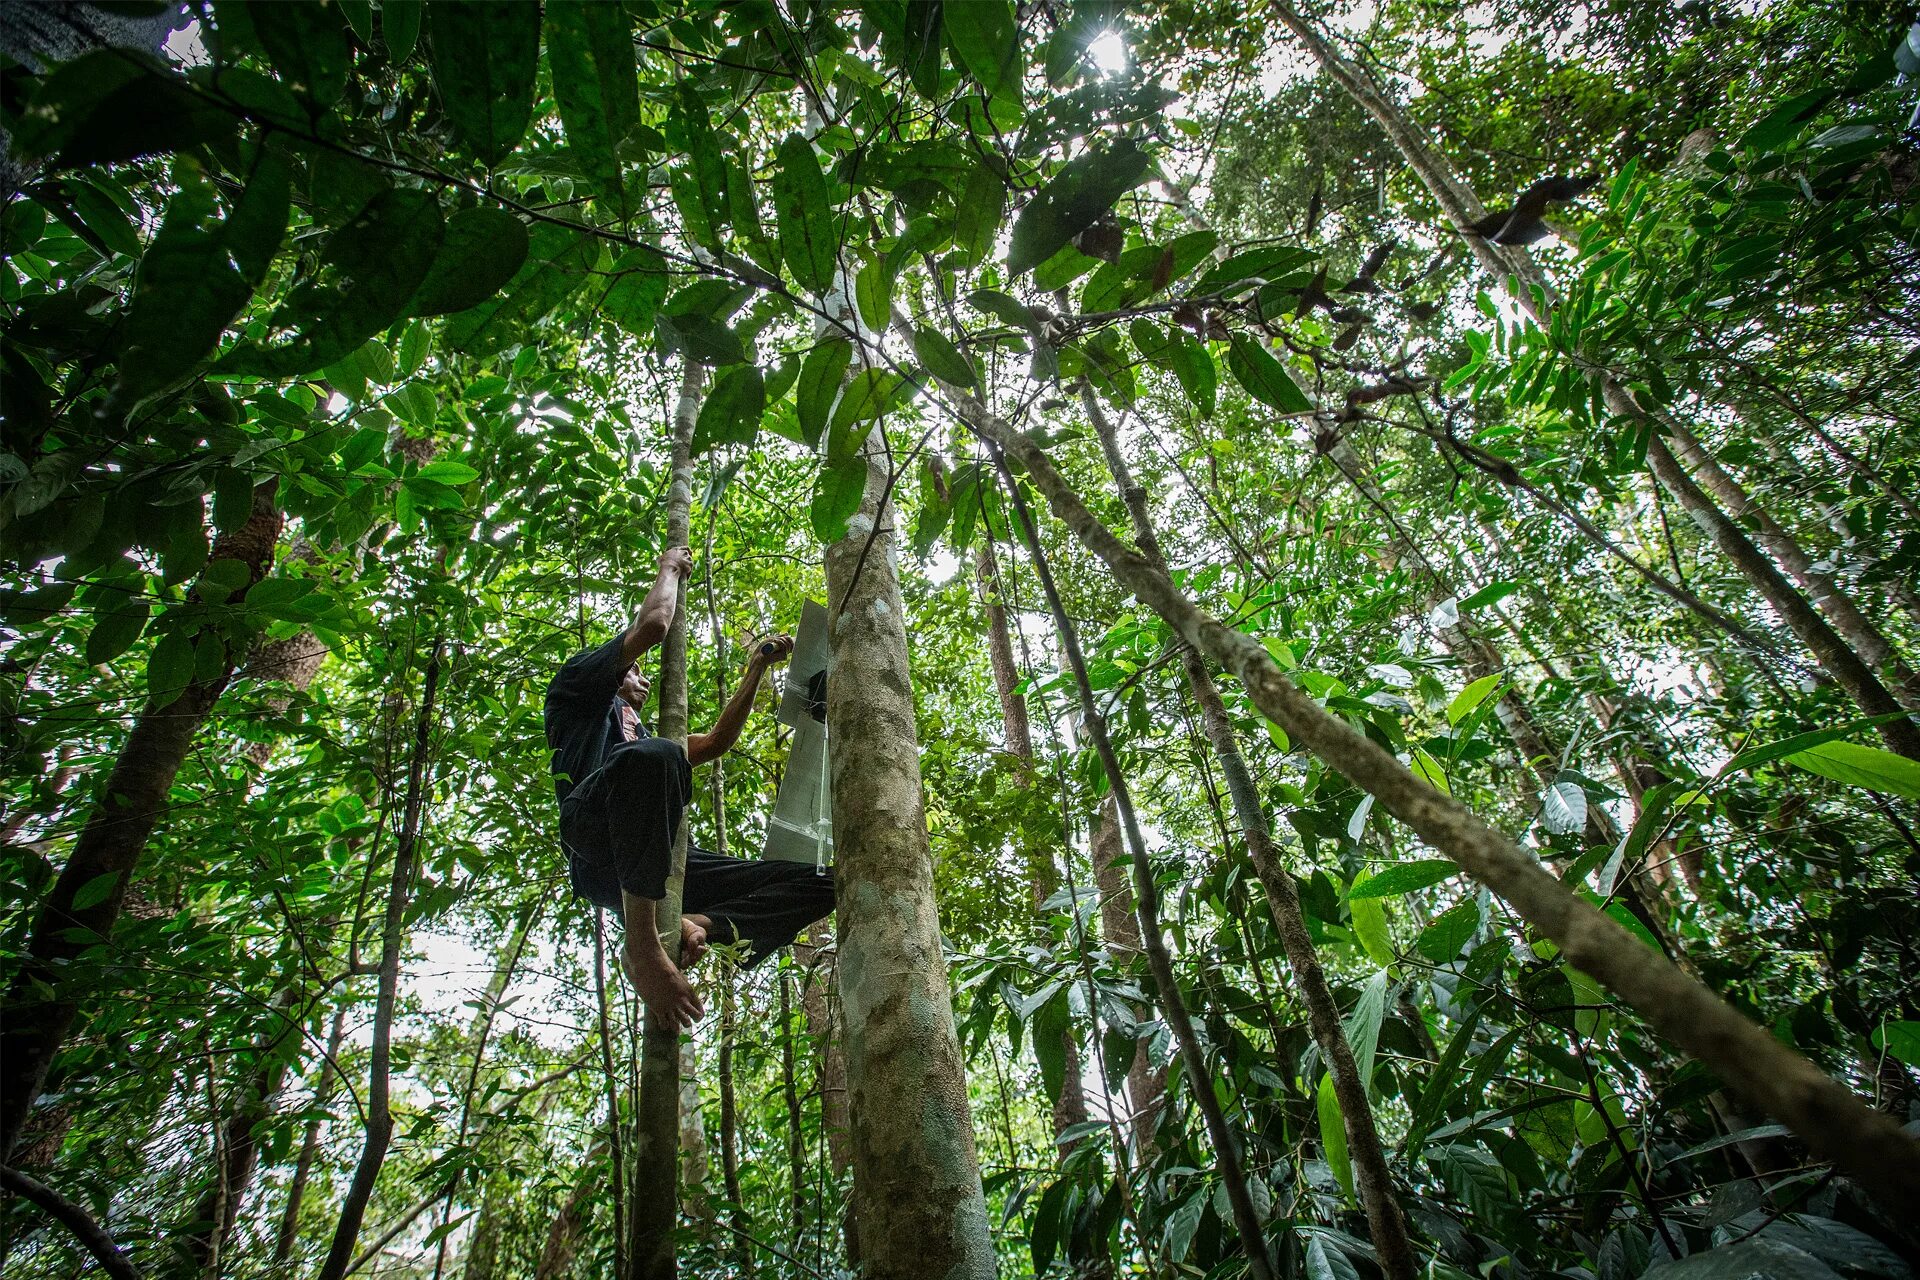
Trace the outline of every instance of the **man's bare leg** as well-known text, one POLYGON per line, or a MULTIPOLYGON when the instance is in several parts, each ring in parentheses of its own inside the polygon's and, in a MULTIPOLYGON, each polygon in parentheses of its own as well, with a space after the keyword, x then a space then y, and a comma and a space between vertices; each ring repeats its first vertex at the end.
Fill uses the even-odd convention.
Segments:
POLYGON ((678 1032, 704 1016, 704 1005, 666 951, 655 927, 655 901, 622 892, 625 939, 621 956, 622 967, 652 1014, 668 1029, 678 1032))

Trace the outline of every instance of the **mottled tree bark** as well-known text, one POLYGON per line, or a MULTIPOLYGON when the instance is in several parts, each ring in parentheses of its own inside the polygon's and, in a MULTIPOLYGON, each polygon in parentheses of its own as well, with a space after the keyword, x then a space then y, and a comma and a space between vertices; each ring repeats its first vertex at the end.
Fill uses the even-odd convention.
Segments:
POLYGON ((838 893, 838 978, 845 1019, 857 1227, 862 1264, 871 1280, 944 1276, 954 1280, 988 1280, 995 1268, 937 914, 922 794, 914 711, 883 432, 876 431, 863 448, 868 474, 862 503, 845 536, 825 549, 826 573, 832 611, 827 723, 838 893))
MULTIPOLYGON (((629 1260, 636 1280, 671 1280, 678 1270, 671 1243, 679 1202, 677 1186, 680 1127, 680 1068, 679 1035, 648 1014, 642 1041, 641 1085, 629 1213, 629 1260)), ((667 548, 690 545, 690 517, 693 470, 690 447, 703 396, 704 373, 700 365, 687 360, 673 420, 674 427, 663 544, 667 548)), ((661 648, 658 735, 686 746, 688 727, 686 583, 680 580, 674 617, 661 648)), ((688 838, 687 824, 683 821, 674 841, 665 897, 656 905, 656 925, 669 957, 679 963, 681 904, 688 838)))
MULTIPOLYGON (((81 835, 35 917, 24 956, 0 1004, 0 1057, 7 1065, 0 1082, 0 1164, 6 1161, 42 1088, 54 1058, 79 1015, 81 994, 97 998, 111 992, 85 958, 98 946, 104 955, 137 861, 166 812, 169 793, 199 731, 230 681, 234 668, 233 656, 223 652, 213 679, 192 681, 165 706, 147 706, 136 719, 81 835)), ((251 514, 240 529, 215 539, 209 561, 236 560, 246 567, 247 591, 264 576, 270 566, 282 519, 273 501, 277 481, 256 487, 251 514)), ((203 631, 195 643, 225 646, 216 632, 203 631)))
POLYGON ((1620 997, 1662 1034, 1799 1135, 1822 1158, 1833 1160, 1891 1207, 1920 1200, 1920 1144, 1793 1050, 1749 1021, 1550 874, 1512 840, 1490 828, 1464 806, 1424 783, 1382 747, 1331 715, 1289 681, 1256 639, 1223 624, 1193 604, 1175 585, 1093 516, 1039 446, 973 402, 962 402, 968 423, 1020 463, 1061 520, 1127 587, 1185 640, 1243 682, 1254 705, 1299 743, 1377 799, 1382 807, 1506 900, 1525 921, 1559 946, 1566 960, 1620 997))

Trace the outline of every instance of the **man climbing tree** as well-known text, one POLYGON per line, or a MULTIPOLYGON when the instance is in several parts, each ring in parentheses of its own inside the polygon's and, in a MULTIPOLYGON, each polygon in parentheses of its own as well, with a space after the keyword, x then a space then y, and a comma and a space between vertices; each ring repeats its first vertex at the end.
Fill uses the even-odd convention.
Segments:
MULTIPOLYGON (((692 569, 691 549, 675 546, 660 555, 658 576, 628 628, 615 638, 571 657, 549 684, 543 715, 561 813, 560 830, 575 893, 621 915, 627 929, 621 965, 655 1016, 677 1030, 705 1015, 703 1004, 665 948, 654 926, 654 904, 664 897, 672 845, 691 792, 690 767, 717 759, 737 742, 766 669, 790 655, 794 640, 783 634, 755 646, 744 678, 709 732, 690 734, 685 751, 670 739, 652 736, 638 719, 652 688, 637 661, 664 640, 677 608, 678 584, 692 569)), ((689 968, 713 944, 747 941, 751 966, 833 911, 833 878, 803 863, 735 858, 698 849, 689 849, 683 895, 681 959, 689 968)))

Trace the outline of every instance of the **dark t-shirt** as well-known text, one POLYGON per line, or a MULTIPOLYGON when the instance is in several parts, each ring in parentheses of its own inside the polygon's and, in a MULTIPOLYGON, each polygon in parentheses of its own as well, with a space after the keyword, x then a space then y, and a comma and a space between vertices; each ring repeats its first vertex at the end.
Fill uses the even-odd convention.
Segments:
MULTIPOLYGON (((573 786, 604 765, 615 752, 633 745, 622 734, 617 693, 629 664, 623 657, 623 637, 615 636, 611 641, 571 657, 549 684, 544 707, 545 732, 552 752, 552 767, 557 797, 564 803, 573 786)), ((635 725, 636 741, 651 736, 644 727, 635 725)))

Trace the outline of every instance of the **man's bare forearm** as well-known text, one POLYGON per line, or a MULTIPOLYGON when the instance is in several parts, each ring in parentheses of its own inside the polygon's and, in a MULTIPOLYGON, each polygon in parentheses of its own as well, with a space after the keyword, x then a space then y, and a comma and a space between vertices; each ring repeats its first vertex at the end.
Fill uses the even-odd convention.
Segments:
POLYGON ((757 655, 749 664, 742 682, 732 695, 711 729, 707 733, 690 735, 688 743, 689 762, 696 765, 705 763, 723 754, 736 743, 750 714, 757 691, 766 670, 766 665, 757 655))
POLYGON ((685 548, 673 548, 662 555, 658 575, 623 638, 623 655, 630 664, 663 641, 677 611, 679 582, 690 569, 691 555, 685 548))

